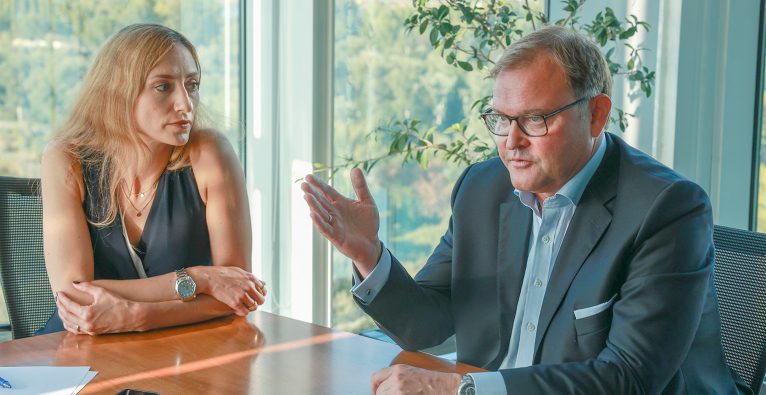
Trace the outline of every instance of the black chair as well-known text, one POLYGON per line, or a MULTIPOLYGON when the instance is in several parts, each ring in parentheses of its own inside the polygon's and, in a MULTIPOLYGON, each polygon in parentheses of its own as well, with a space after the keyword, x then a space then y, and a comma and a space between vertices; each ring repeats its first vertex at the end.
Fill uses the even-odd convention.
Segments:
POLYGON ((31 336, 44 325, 54 309, 55 303, 49 282, 44 261, 42 229, 42 203, 39 179, 0 177, 0 275, 9 316, 13 338, 17 339, 31 336))
POLYGON ((722 341, 727 363, 753 391, 755 395, 760 392, 766 371, 766 234, 731 228, 716 225, 714 229, 715 259, 715 285, 718 297, 721 320, 722 341))

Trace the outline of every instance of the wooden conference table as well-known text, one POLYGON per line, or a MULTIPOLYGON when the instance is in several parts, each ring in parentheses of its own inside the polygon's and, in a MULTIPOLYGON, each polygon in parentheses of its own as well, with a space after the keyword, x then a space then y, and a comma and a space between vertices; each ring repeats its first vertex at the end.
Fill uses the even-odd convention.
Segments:
POLYGON ((405 352, 395 345, 264 312, 255 312, 246 317, 229 317, 199 324, 141 333, 94 336, 68 334, 64 332, 0 343, 0 366, 52 365, 61 366, 88 366, 99 373, 79 394, 114 394, 126 388, 158 392, 162 395, 179 394, 371 394, 370 378, 373 372, 396 363, 403 363, 434 370, 463 373, 482 371, 469 365, 455 364, 421 353, 405 352))

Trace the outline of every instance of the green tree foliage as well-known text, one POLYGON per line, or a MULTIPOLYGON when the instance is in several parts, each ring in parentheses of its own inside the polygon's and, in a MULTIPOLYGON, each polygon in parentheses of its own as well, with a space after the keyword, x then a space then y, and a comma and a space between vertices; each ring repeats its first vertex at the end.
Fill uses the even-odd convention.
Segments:
MULTIPOLYGON (((381 144, 369 137, 369 131, 391 120, 391 127, 396 127, 392 120, 417 117, 423 124, 450 125, 469 112, 474 98, 484 96, 491 88, 491 82, 479 74, 466 73, 447 64, 432 49, 427 37, 408 35, 401 23, 412 12, 408 2, 376 0, 338 0, 335 4, 335 48, 334 151, 359 157, 372 156, 380 151, 381 144)), ((462 167, 438 157, 430 163, 429 172, 420 171, 416 163, 403 165, 390 161, 381 162, 367 180, 381 211, 381 238, 412 275, 425 263, 433 247, 445 230, 448 219, 450 190, 462 167)), ((351 285, 351 262, 336 252, 333 256, 332 297, 332 325, 345 330, 358 331, 374 327, 374 323, 355 306, 349 292, 351 285)), ((337 188, 347 194, 353 194, 347 177, 336 177, 333 182, 337 188)), ((465 122, 474 130, 482 125, 479 119, 465 122)))
MULTIPOLYGON (((642 64, 641 55, 643 48, 633 46, 627 41, 641 29, 648 30, 650 26, 633 15, 621 20, 609 6, 598 12, 592 21, 583 24, 578 13, 586 0, 565 0, 561 2, 566 17, 550 22, 538 2, 493 0, 482 1, 470 0, 442 0, 438 1, 412 0, 411 9, 403 24, 405 31, 427 38, 431 48, 447 64, 466 73, 486 75, 504 49, 529 31, 551 24, 569 27, 590 37, 603 48, 611 73, 615 76, 624 76, 638 87, 647 98, 651 95, 656 73, 642 64), (624 64, 612 58, 617 51, 628 54, 624 64)), ((469 121, 478 117, 481 112, 486 110, 491 98, 485 93, 474 97, 471 115, 449 125, 438 124, 414 114, 394 118, 380 125, 373 127, 369 137, 388 147, 388 151, 367 156, 345 155, 335 168, 360 167, 368 172, 382 160, 398 157, 405 163, 413 161, 426 168, 432 158, 440 156, 446 160, 465 165, 489 158, 497 154, 493 144, 477 135, 473 128, 469 128, 469 121)), ((624 131, 631 115, 617 108, 610 121, 624 131)))
POLYGON ((135 0, 113 1, 91 0, 9 0, 0 2, 0 175, 39 177, 39 163, 43 148, 55 130, 65 118, 74 99, 79 91, 79 85, 94 55, 110 35, 128 24, 142 22, 163 24, 184 33, 197 47, 203 68, 202 101, 220 129, 226 133, 236 146, 241 137, 236 126, 239 119, 239 31, 238 2, 233 0, 210 1, 198 0, 135 0), (234 39, 229 43, 224 42, 224 30, 227 23, 234 39), (231 17, 225 21, 223 7, 232 8, 231 17), (227 78, 231 80, 227 98, 224 89, 227 78), (226 59, 224 49, 228 44, 232 55, 226 59))

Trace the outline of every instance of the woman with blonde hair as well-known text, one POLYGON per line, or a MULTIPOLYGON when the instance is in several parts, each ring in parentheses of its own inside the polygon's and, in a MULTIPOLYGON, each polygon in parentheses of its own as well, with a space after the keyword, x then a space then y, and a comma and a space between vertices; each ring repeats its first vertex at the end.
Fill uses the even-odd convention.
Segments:
POLYGON ((244 176, 232 147, 220 133, 200 125, 198 112, 201 69, 195 48, 182 34, 161 25, 138 24, 127 26, 111 37, 97 54, 67 121, 44 151, 42 165, 43 224, 45 259, 52 288, 57 297, 57 309, 39 333, 62 331, 91 334, 140 331, 196 322, 233 313, 244 316, 264 302, 266 285, 250 273, 251 230, 244 176))

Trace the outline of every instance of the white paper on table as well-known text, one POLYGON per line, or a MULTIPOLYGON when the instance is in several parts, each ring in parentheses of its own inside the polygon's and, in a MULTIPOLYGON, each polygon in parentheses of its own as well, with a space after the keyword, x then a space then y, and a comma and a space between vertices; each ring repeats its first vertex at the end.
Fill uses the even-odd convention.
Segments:
POLYGON ((86 385, 96 376, 98 372, 94 371, 88 371, 83 377, 82 381, 81 382, 72 393, 72 395, 75 395, 79 393, 84 387, 86 385))
POLYGON ((12 389, 0 389, 0 395, 68 395, 75 394, 94 377, 87 378, 88 374, 96 372, 89 372, 90 366, 63 367, 57 366, 36 366, 4 367, 0 366, 0 376, 7 380, 12 386, 12 389))

